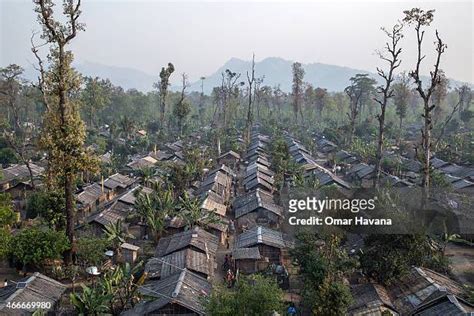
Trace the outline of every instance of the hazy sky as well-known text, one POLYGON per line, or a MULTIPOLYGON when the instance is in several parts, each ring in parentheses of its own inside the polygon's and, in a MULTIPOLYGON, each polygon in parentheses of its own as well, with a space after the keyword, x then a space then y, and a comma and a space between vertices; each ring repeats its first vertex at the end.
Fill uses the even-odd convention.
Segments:
MULTIPOLYGON (((257 2, 241 1, 153 1, 83 0, 83 11, 82 20, 87 26, 86 31, 78 35, 72 46, 78 60, 96 62, 108 65, 131 67, 153 74, 158 74, 160 68, 169 61, 174 62, 178 72, 187 72, 191 80, 212 73, 232 56, 249 60, 254 51, 258 60, 274 56, 302 62, 319 62, 347 66, 376 72, 375 68, 380 62, 373 51, 384 46, 385 38, 379 27, 389 27, 403 17, 402 11, 417 6, 427 9, 436 8, 435 21, 426 36, 427 65, 432 64, 434 29, 438 28, 441 36, 448 45, 448 50, 442 61, 442 67, 448 76, 459 80, 473 82, 473 5, 471 1, 312 1, 261 1, 257 2)), ((31 0, 0 0, 0 26, 1 30, 0 67, 14 62, 25 66, 34 60, 29 49, 29 41, 32 30, 39 30, 31 0)), ((403 69, 413 68, 415 48, 414 29, 406 28, 403 43, 403 69)))

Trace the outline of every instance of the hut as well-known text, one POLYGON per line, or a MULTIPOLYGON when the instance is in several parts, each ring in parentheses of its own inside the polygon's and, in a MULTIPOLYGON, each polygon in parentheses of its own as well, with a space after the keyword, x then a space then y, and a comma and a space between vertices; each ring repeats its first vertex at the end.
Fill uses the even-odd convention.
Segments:
POLYGON ((53 314, 58 310, 61 297, 66 290, 66 286, 61 283, 38 272, 36 272, 32 275, 22 279, 17 282, 9 281, 7 286, 0 288, 0 315, 21 315, 32 314, 40 308, 45 312, 53 314), (9 307, 13 304, 17 305, 20 304, 26 306, 19 309, 13 309, 9 307), (30 304, 33 302, 41 302, 42 304, 39 308, 30 304))
POLYGON ((152 299, 136 304, 133 308, 122 313, 123 316, 142 315, 205 315, 204 298, 210 294, 211 288, 211 284, 205 279, 186 269, 162 279, 155 281, 149 281, 139 288, 140 293, 145 296, 153 298, 152 299))
POLYGON ((375 315, 381 316, 384 315, 391 315, 395 316, 400 315, 396 311, 386 289, 381 285, 369 283, 365 284, 359 284, 351 287, 351 293, 353 298, 353 302, 348 309, 348 315, 352 316, 375 315))
POLYGON ((138 252, 140 249, 140 247, 132 244, 126 243, 122 243, 120 247, 121 249, 122 256, 122 260, 127 263, 133 263, 137 260, 138 256, 138 252))
POLYGON ((240 272, 246 274, 250 274, 258 272, 258 261, 261 260, 261 256, 258 247, 251 248, 237 248, 233 249, 232 254, 235 264, 235 268, 240 272))
POLYGON ((242 248, 257 247, 261 256, 261 260, 265 263, 259 266, 259 268, 266 268, 270 263, 281 264, 281 259, 282 249, 287 248, 281 232, 260 226, 257 226, 244 232, 237 236, 235 242, 235 248, 242 248))
POLYGON ((199 227, 194 227, 192 229, 169 236, 161 238, 158 243, 155 254, 156 257, 162 257, 180 250, 190 248, 202 253, 214 256, 217 250, 218 244, 218 238, 212 234, 199 227))
POLYGON ((182 270, 186 269, 206 279, 213 277, 216 264, 215 261, 215 257, 193 249, 187 248, 162 257, 156 257, 149 259, 145 267, 148 278, 152 279, 165 278, 182 270))
POLYGON ((283 216, 283 208, 275 204, 273 200, 273 195, 261 189, 258 189, 236 200, 235 199, 233 206, 238 227, 243 228, 243 227, 250 228, 257 225, 265 225, 272 228, 278 228, 283 216))
POLYGON ((219 164, 224 164, 230 166, 234 169, 236 169, 238 165, 241 160, 241 158, 239 154, 231 150, 227 152, 218 157, 217 161, 218 161, 219 164))

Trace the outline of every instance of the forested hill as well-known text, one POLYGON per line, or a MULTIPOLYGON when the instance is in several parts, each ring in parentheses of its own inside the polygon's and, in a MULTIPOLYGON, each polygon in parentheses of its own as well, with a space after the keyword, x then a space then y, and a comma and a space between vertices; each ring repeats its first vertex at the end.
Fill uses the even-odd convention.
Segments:
MULTIPOLYGON (((304 80, 316 87, 322 87, 332 91, 342 91, 345 87, 349 85, 349 78, 353 76, 357 73, 370 73, 366 71, 351 68, 319 63, 302 64, 305 71, 304 80)), ((291 92, 292 79, 291 68, 293 61, 275 57, 270 57, 256 63, 255 68, 257 77, 264 77, 263 85, 275 86, 279 84, 281 89, 286 92, 291 92)), ((236 58, 232 58, 205 80, 205 89, 208 93, 213 87, 221 84, 221 73, 228 69, 241 74, 241 79, 246 82, 246 73, 251 67, 251 61, 246 61, 236 58)), ((200 90, 200 82, 197 82, 192 85, 190 90, 200 90)), ((374 73, 370 75, 376 77, 374 73)))
MULTIPOLYGON (((147 92, 153 90, 153 83, 158 80, 158 75, 149 74, 139 70, 125 67, 109 66, 97 63, 87 62, 80 62, 75 65, 78 71, 87 76, 96 76, 110 79, 113 83, 126 89, 134 88, 141 91, 147 92)), ((305 71, 304 81, 312 84, 313 86, 325 88, 329 91, 341 91, 350 84, 349 78, 358 73, 368 73, 372 78, 379 79, 377 75, 368 71, 339 66, 320 63, 302 64, 305 71)), ((257 78, 264 76, 263 85, 268 85, 273 87, 279 84, 281 89, 286 92, 291 92, 292 79, 291 68, 293 61, 275 57, 270 57, 257 62, 255 66, 257 78)), ((204 92, 209 94, 214 86, 220 86, 222 77, 221 73, 228 69, 234 72, 241 73, 241 80, 246 82, 246 73, 251 67, 251 61, 247 61, 236 58, 231 58, 222 66, 210 75, 205 73, 204 92)), ((36 78, 37 74, 33 68, 29 67, 25 72, 26 79, 32 80, 36 78)), ((192 82, 188 91, 201 91, 201 81, 192 82)), ((462 85, 462 83, 450 78, 450 84, 452 88, 462 85)), ((172 85, 171 90, 178 90, 182 87, 172 85)))

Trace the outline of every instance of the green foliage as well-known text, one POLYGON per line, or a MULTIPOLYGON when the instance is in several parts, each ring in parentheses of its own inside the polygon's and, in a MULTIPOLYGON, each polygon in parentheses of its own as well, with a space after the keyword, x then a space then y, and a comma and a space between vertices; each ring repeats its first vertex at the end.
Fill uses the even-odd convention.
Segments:
POLYGON ((76 244, 77 250, 77 258, 78 262, 80 262, 82 266, 97 266, 101 264, 105 257, 104 254, 108 247, 110 246, 111 242, 105 238, 89 237, 82 237, 77 240, 76 244))
POLYGON ((9 194, 5 193, 0 193, 0 228, 2 229, 6 229, 8 228, 15 223, 16 223, 18 218, 16 212, 13 210, 11 198, 9 194))
POLYGON ((343 282, 344 275, 351 271, 357 266, 355 260, 348 257, 347 253, 341 246, 341 239, 336 235, 329 235, 323 237, 304 231, 297 234, 297 242, 296 246, 290 253, 293 259, 301 268, 301 273, 305 280, 302 293, 304 302, 306 306, 310 307, 314 315, 340 315, 345 313, 352 300, 349 289, 343 282))
POLYGON ((183 196, 184 197, 179 197, 179 202, 177 216, 181 218, 186 224, 186 227, 189 228, 199 225, 207 226, 211 224, 218 224, 222 223, 222 221, 218 214, 212 211, 203 210, 201 207, 201 201, 197 198, 190 198, 186 191, 183 196))
POLYGON ((0 259, 3 259, 7 257, 9 253, 10 246, 11 240, 12 239, 11 232, 5 228, 0 228, 0 259))
POLYGON ((129 234, 122 220, 118 219, 116 222, 112 222, 105 226, 104 232, 106 236, 108 241, 112 244, 115 249, 118 249, 122 243, 126 242, 127 237, 128 238, 135 238, 133 235, 129 234))
POLYGON ((273 311, 280 312, 283 308, 283 293, 274 279, 260 275, 253 275, 246 277, 242 277, 237 283, 234 290, 230 290, 222 287, 215 287, 213 290, 206 303, 206 312, 210 315, 216 315, 229 316, 234 315, 238 316, 253 315, 271 315, 273 311))
POLYGON ((28 197, 26 208, 26 218, 35 218, 38 216, 42 217, 47 223, 50 228, 55 228, 56 230, 60 230, 64 229, 66 223, 66 219, 64 211, 65 209, 65 200, 63 192, 56 190, 50 191, 41 191, 35 192, 28 197))
POLYGON ((18 163, 18 159, 15 152, 12 148, 8 147, 6 147, 0 149, 0 165, 8 165, 18 163))
POLYGON ((25 264, 41 265, 46 259, 59 259, 64 251, 68 250, 70 246, 65 234, 63 231, 54 231, 50 229, 42 230, 33 226, 33 228, 27 228, 22 230, 12 238, 10 245, 10 251, 14 258, 25 264))
POLYGON ((318 316, 335 316, 344 315, 347 313, 347 309, 353 301, 353 299, 349 287, 340 281, 332 282, 326 279, 321 284, 312 286, 314 287, 305 286, 304 296, 305 302, 311 306, 312 314, 318 316))
POLYGON ((82 293, 70 293, 70 302, 74 305, 76 312, 80 315, 103 315, 109 312, 109 307, 108 303, 113 296, 104 292, 101 288, 97 287, 95 288, 91 288, 85 285, 82 285, 82 293))
POLYGON ((361 267, 364 273, 381 283, 389 284, 392 281, 406 274, 412 266, 430 267, 442 272, 446 271, 448 262, 443 258, 443 254, 438 250, 434 249, 426 235, 418 234, 416 235, 370 235, 365 238, 365 243, 360 256, 361 267))
POLYGON ((124 310, 132 307, 140 297, 140 293, 138 291, 137 280, 135 280, 135 276, 139 273, 143 266, 143 262, 141 262, 132 267, 129 263, 117 266, 116 269, 110 270, 106 273, 101 281, 100 286, 104 291, 106 293, 112 295, 109 304, 112 314, 118 314, 124 310))
POLYGON ((166 218, 174 216, 176 204, 173 195, 173 191, 169 189, 165 189, 157 184, 153 184, 153 190, 150 194, 139 192, 136 200, 135 207, 139 215, 143 217, 148 226, 152 230, 156 240, 165 231, 166 223, 166 218))

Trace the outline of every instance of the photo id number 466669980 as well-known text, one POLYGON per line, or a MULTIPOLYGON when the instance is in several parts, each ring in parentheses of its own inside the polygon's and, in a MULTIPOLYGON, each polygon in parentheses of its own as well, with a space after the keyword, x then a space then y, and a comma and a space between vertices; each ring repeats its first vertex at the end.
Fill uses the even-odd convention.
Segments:
POLYGON ((22 309, 26 310, 33 309, 50 309, 51 307, 51 302, 8 302, 6 305, 7 308, 14 309, 22 309))

